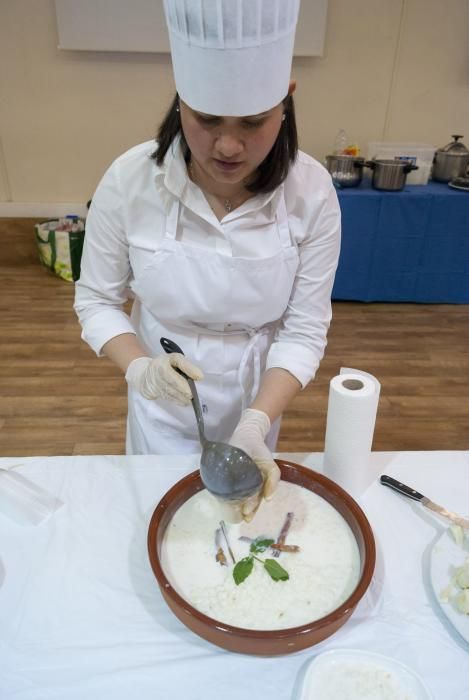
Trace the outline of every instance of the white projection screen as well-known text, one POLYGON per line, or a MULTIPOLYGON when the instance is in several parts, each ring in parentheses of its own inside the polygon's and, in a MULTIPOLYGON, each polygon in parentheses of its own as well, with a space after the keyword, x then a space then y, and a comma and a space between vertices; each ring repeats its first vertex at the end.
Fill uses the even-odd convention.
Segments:
MULTIPOLYGON (((67 50, 137 52, 152 52, 165 53, 170 52, 164 17, 162 0, 55 0, 59 42, 57 48, 67 50)), ((319 56, 323 55, 327 9, 327 0, 302 0, 294 50, 295 56, 319 56)))

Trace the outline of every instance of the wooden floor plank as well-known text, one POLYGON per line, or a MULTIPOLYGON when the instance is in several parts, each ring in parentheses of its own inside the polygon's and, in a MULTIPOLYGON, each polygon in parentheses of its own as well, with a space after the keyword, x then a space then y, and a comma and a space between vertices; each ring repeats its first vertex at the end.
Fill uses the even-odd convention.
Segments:
MULTIPOLYGON (((126 386, 121 374, 106 358, 99 358, 80 340, 80 329, 73 310, 73 285, 50 274, 39 264, 34 241, 34 219, 0 219, 2 247, 0 270, 0 316, 2 320, 0 341, 0 456, 97 454, 119 454, 124 452, 126 405, 126 386)), ((444 450, 469 449, 469 306, 463 305, 371 304, 336 302, 325 357, 314 380, 294 401, 284 417, 278 447, 281 452, 321 451, 324 447, 329 381, 345 366, 362 369, 375 375, 383 383, 373 447, 377 450, 444 450)))

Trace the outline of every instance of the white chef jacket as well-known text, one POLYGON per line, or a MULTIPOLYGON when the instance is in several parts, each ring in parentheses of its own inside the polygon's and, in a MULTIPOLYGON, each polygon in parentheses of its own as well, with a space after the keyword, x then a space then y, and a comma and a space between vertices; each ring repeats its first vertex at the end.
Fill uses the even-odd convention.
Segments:
MULTIPOLYGON (((82 337, 99 356, 105 342, 118 335, 135 331, 130 318, 123 310, 123 305, 131 295, 130 286, 135 274, 143 270, 163 237, 166 216, 175 197, 181 201, 177 239, 202 249, 215 250, 221 255, 251 258, 277 253, 280 244, 277 236, 265 237, 263 225, 273 221, 282 187, 271 193, 256 195, 218 221, 201 191, 189 178, 179 142, 170 148, 162 165, 158 167, 150 155, 157 147, 153 140, 132 148, 114 161, 103 177, 94 195, 87 220, 81 275, 76 285, 75 308, 82 327, 82 337), (131 250, 133 266, 129 265, 131 250)), ((279 367, 289 371, 304 387, 313 378, 324 352, 331 315, 330 297, 340 248, 340 211, 336 193, 329 174, 317 161, 300 151, 283 185, 290 234, 299 254, 299 264, 290 299, 267 356, 266 368, 279 367)), ((150 348, 155 356, 161 348, 150 348)), ((270 291, 265 289, 267 305, 270 291)))

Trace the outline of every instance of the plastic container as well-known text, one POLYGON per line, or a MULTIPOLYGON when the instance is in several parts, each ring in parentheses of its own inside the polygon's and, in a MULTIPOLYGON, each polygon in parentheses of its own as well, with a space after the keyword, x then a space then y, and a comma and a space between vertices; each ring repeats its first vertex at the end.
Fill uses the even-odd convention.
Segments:
POLYGON ((63 502, 22 475, 12 470, 0 469, 0 514, 21 525, 38 525, 63 505, 63 502))
POLYGON ((428 183, 430 177, 432 165, 436 147, 431 145, 422 143, 392 142, 368 142, 368 160, 375 159, 408 160, 414 165, 418 166, 418 170, 409 173, 407 177, 406 184, 411 185, 424 185, 428 183))

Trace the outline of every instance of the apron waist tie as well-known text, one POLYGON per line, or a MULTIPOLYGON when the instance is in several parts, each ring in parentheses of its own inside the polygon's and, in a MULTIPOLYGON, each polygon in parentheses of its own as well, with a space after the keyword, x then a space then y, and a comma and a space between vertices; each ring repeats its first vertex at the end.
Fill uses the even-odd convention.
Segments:
POLYGON ((221 323, 219 328, 216 328, 215 324, 205 325, 194 323, 189 323, 184 327, 180 326, 176 323, 169 323, 165 322, 165 326, 170 334, 172 327, 177 332, 182 330, 187 331, 188 328, 200 334, 218 337, 225 336, 231 336, 247 334, 250 338, 244 349, 239 365, 237 373, 237 380, 241 390, 242 397, 241 410, 244 411, 247 407, 249 397, 249 405, 253 401, 258 392, 260 384, 261 366, 261 362, 260 341, 263 336, 273 332, 277 325, 275 322, 267 324, 257 329, 239 328, 233 328, 229 331, 220 329, 224 327, 221 323), (251 359, 252 357, 252 385, 250 393, 248 389, 245 375, 249 373, 251 359))
POLYGON ((258 392, 260 384, 261 362, 259 347, 259 342, 262 336, 268 333, 269 328, 263 328, 259 330, 250 332, 250 339, 244 350, 240 363, 237 375, 239 384, 242 391, 242 412, 247 408, 247 393, 245 385, 245 371, 252 356, 253 379, 249 403, 251 404, 258 392))

